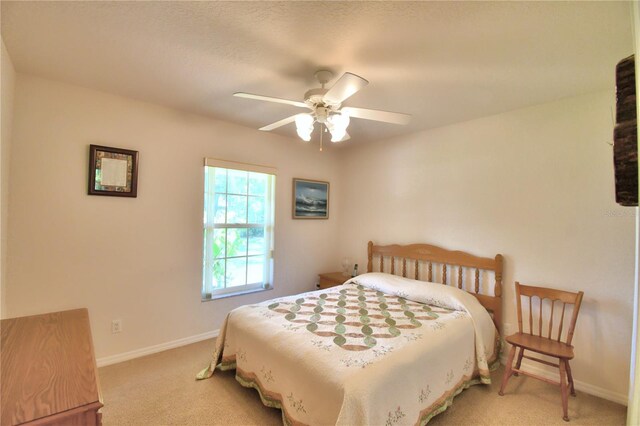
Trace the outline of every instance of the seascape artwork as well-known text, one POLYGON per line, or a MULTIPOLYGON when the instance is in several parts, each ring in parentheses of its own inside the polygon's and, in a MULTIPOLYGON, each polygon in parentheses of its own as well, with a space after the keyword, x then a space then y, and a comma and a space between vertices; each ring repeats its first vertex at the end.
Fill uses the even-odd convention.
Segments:
POLYGON ((312 181, 299 179, 294 179, 294 201, 293 218, 325 219, 328 218, 329 182, 312 181))

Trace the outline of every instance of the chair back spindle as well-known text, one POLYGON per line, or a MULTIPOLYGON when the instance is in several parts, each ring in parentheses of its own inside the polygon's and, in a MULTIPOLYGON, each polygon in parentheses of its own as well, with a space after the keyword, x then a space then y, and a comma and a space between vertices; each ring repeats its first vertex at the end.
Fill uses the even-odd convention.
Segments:
POLYGON ((556 300, 552 300, 551 303, 551 309, 549 323, 548 338, 551 339, 552 337, 552 330, 554 311, 554 307, 556 300))
POLYGON ((540 298, 539 309, 539 315, 538 322, 539 320, 538 327, 538 333, 539 337, 542 337, 542 323, 543 315, 542 310, 543 304, 543 300, 544 299, 540 298))
POLYGON ((560 340, 563 326, 564 318, 566 307, 566 303, 563 303, 563 305, 560 322, 557 340, 559 342, 560 340))

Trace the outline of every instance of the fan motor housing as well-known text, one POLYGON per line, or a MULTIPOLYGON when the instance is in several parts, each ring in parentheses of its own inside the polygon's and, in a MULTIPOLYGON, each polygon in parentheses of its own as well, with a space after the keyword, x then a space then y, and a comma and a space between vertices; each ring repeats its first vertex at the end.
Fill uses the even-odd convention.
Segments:
POLYGON ((335 110, 339 108, 341 104, 339 103, 330 103, 325 100, 324 96, 328 91, 327 89, 318 88, 312 89, 306 92, 304 96, 305 102, 308 106, 314 108, 319 106, 323 106, 328 108, 332 110, 335 110))
POLYGON ((317 89, 312 89, 306 92, 304 96, 305 102, 306 103, 312 105, 317 105, 322 103, 322 99, 324 95, 324 94, 329 90, 320 88, 315 88, 317 89))

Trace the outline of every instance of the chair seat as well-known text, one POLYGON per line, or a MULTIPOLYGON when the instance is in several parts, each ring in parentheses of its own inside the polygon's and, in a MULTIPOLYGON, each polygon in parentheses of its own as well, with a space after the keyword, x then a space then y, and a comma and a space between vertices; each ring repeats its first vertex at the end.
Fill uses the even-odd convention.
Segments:
POLYGON ((506 337, 506 341, 511 344, 529 350, 558 358, 569 359, 573 359, 574 355, 573 346, 543 337, 522 333, 517 333, 510 336, 506 337))

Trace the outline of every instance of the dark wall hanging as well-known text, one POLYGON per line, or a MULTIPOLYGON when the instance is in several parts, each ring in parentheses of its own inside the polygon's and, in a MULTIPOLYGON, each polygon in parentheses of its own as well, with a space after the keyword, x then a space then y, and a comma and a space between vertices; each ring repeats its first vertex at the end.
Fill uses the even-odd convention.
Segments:
POLYGON ((638 152, 637 129, 636 93, 634 57, 633 55, 619 62, 616 67, 616 124, 614 130, 614 159, 616 202, 623 206, 638 206, 638 152))

